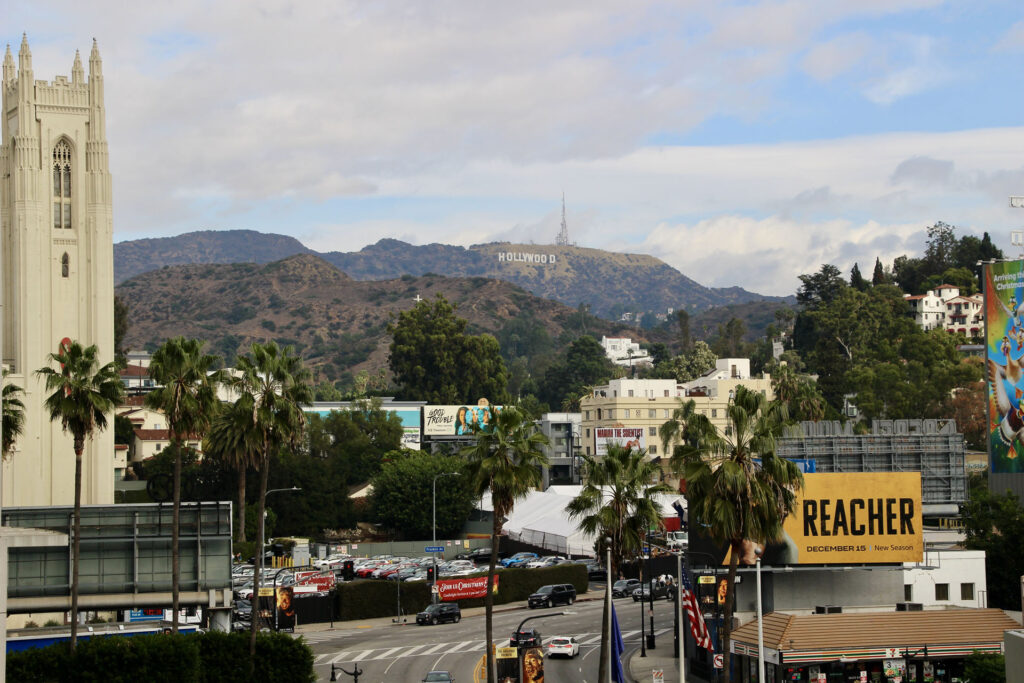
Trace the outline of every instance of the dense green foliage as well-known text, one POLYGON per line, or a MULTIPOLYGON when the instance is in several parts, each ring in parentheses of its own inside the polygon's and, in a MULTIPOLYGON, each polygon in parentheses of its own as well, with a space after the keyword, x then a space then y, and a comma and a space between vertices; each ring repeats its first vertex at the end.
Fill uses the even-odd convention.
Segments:
POLYGON ((3 370, 4 381, 0 393, 2 404, 2 440, 2 454, 4 458, 9 456, 18 437, 23 433, 24 425, 24 405, 20 398, 24 393, 23 389, 16 384, 10 383, 6 380, 8 370, 3 370))
POLYGON ((507 373, 497 340, 491 334, 471 335, 466 333, 467 321, 456 316, 454 307, 440 294, 434 301, 419 301, 411 310, 400 313, 388 326, 387 330, 393 339, 390 347, 389 366, 405 400, 422 400, 435 404, 457 404, 474 403, 483 397, 498 405, 507 402, 507 373))
POLYGON ((1021 604, 1020 576, 1024 575, 1024 509, 1019 498, 1011 492, 1000 494, 989 491, 984 476, 975 474, 970 479, 969 500, 962 506, 961 515, 965 527, 967 548, 986 551, 986 579, 988 590, 988 606, 1017 611, 1021 604))
POLYGON ((578 402, 581 395, 585 395, 593 385, 604 383, 615 376, 616 370, 599 342, 591 336, 585 335, 578 338, 571 343, 563 356, 554 361, 545 374, 539 398, 554 409, 578 409, 578 402))
POLYGON ((988 654, 975 652, 964 659, 964 680, 969 682, 1006 683, 1006 663, 1004 654, 988 654))
POLYGON ((32 683, 61 683, 75 681, 105 681, 109 683, 134 683, 138 681, 177 683, 226 683, 245 680, 263 683, 315 681, 312 651, 304 642, 287 634, 261 633, 257 635, 257 650, 254 675, 248 674, 247 634, 209 632, 196 634, 170 635, 166 634, 125 637, 119 636, 82 640, 72 655, 64 643, 7 655, 7 679, 32 683))
POLYGON ((459 534, 478 499, 473 496, 464 461, 460 458, 417 451, 394 452, 372 480, 373 488, 371 502, 375 518, 386 528, 395 531, 404 539, 429 539, 433 538, 434 488, 436 480, 436 535, 442 538, 454 538, 459 534))

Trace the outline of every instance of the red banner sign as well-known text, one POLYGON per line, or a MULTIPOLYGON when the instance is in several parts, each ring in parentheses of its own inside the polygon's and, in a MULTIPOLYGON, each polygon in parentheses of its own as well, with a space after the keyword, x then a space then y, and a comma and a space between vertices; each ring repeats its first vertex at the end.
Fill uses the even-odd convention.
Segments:
POLYGON ((307 592, 311 591, 320 592, 327 592, 334 588, 335 584, 335 576, 333 572, 310 571, 300 571, 295 573, 296 585, 296 592, 307 592))
MULTIPOLYGON (((487 576, 480 577, 440 580, 436 584, 441 601, 454 601, 462 599, 485 597, 487 589, 487 576)), ((493 590, 496 595, 498 591, 499 575, 494 575, 493 590)))

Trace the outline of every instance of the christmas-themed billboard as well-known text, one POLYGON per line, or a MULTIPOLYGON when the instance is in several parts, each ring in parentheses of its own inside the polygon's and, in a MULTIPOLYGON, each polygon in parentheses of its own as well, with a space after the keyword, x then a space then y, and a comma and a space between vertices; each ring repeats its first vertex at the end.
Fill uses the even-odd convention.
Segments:
MULTIPOLYGON (((441 601, 455 601, 463 599, 486 597, 487 588, 487 576, 480 577, 437 580, 436 587, 441 601)), ((498 594, 499 576, 495 574, 493 584, 493 593, 498 594)))
POLYGON ((1024 276, 1024 261, 1011 261, 986 264, 985 269, 986 372, 988 396, 989 436, 989 466, 992 473, 1024 473, 1024 407, 1020 404, 1024 391, 1024 276))

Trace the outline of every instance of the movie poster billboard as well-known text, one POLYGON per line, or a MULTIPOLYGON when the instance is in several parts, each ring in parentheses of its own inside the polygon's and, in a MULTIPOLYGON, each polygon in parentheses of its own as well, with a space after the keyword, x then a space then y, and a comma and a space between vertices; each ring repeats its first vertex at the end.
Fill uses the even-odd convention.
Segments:
MULTIPOLYGON (((465 599, 485 597, 487 592, 487 576, 480 577, 436 580, 435 586, 441 601, 454 601, 465 599)), ((493 593, 497 595, 499 584, 499 575, 495 575, 493 583, 493 593)))
POLYGON ((294 592, 293 587, 289 586, 278 586, 275 590, 275 626, 277 631, 294 632, 295 624, 295 615, 294 592))
POLYGON ((429 405, 423 407, 423 434, 427 436, 464 436, 468 438, 479 431, 490 431, 493 415, 501 410, 501 406, 491 406, 485 399, 481 399, 477 405, 429 405))
POLYGON ((599 427, 594 429, 595 447, 595 454, 599 457, 606 455, 608 445, 612 444, 637 449, 646 449, 646 427, 599 427))
POLYGON ((989 466, 992 473, 1024 473, 1024 441, 1024 409, 1020 403, 1024 392, 1024 309, 1024 261, 1012 261, 986 264, 984 269, 985 277, 986 367, 989 425, 989 466))
MULTIPOLYGON (((921 473, 917 472, 845 472, 841 473, 810 473, 804 475, 804 485, 798 493, 793 512, 784 522, 782 537, 764 546, 748 541, 743 544, 739 565, 754 566, 759 553, 764 565, 821 564, 881 564, 923 561, 921 473)), ((726 545, 716 545, 707 537, 694 532, 698 525, 691 524, 691 547, 699 552, 709 554, 722 565, 729 564, 730 552, 726 545)))

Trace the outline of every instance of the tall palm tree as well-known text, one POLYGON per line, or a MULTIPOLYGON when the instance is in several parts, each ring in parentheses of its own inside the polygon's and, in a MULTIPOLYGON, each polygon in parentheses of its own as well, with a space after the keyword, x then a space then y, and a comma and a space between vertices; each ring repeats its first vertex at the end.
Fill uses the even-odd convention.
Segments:
MULTIPOLYGON (((686 424, 663 428, 663 433, 674 431, 683 435, 683 443, 675 446, 671 460, 672 466, 686 482, 691 528, 699 529, 717 543, 728 545, 729 567, 725 600, 722 652, 729 653, 736 570, 746 545, 752 543, 762 546, 781 537, 784 518, 794 510, 796 492, 802 485, 803 477, 795 464, 775 455, 776 440, 789 420, 785 404, 777 401, 769 402, 764 395, 740 386, 726 408, 726 426, 723 432, 705 415, 694 410, 692 400, 677 412, 686 415, 686 424)), ((730 680, 730 658, 725 656, 725 680, 730 680)))
MULTIPOLYGON (((580 528, 589 535, 611 539, 611 566, 607 567, 609 591, 622 559, 637 556, 641 549, 643 536, 650 527, 661 524, 661 513, 654 496, 658 494, 672 493, 673 489, 660 481, 661 468, 647 457, 646 449, 634 449, 613 444, 608 446, 606 455, 599 459, 589 455, 584 455, 584 484, 579 495, 572 500, 567 507, 570 519, 578 520, 580 528)), ((607 649, 610 640, 607 633, 608 619, 606 599, 598 680, 606 681, 607 649)))
POLYGON ((236 402, 223 405, 207 433, 204 442, 204 455, 218 460, 237 471, 237 508, 236 541, 246 542, 245 523, 246 477, 249 468, 259 468, 262 445, 261 437, 252 421, 251 410, 245 405, 236 402))
POLYGON ((7 383, 6 378, 9 372, 5 370, 3 374, 4 380, 2 390, 2 419, 0 423, 2 427, 2 455, 5 460, 12 452, 15 441, 24 431, 24 405, 19 397, 24 393, 22 388, 16 385, 7 383))
POLYGON ((477 431, 475 443, 463 449, 461 453, 466 458, 476 494, 480 496, 490 490, 493 512, 491 547, 485 604, 486 655, 488 683, 495 683, 495 671, 491 644, 493 640, 493 582, 501 528, 517 502, 542 483, 541 468, 549 463, 541 447, 548 444, 548 440, 518 407, 506 406, 499 410, 489 408, 490 431, 477 431))
POLYGON ((218 406, 216 387, 223 377, 221 371, 214 371, 214 367, 219 361, 219 357, 203 353, 204 342, 179 336, 168 340, 153 353, 148 372, 158 387, 145 396, 146 407, 161 411, 167 419, 170 442, 174 452, 172 532, 172 630, 178 632, 180 592, 180 516, 182 455, 189 439, 205 433, 218 406))
MULTIPOLYGON (((264 539, 264 527, 263 523, 270 459, 272 455, 285 446, 298 447, 306 424, 302 406, 313 402, 312 375, 290 346, 282 348, 272 341, 265 344, 254 343, 251 347, 251 355, 240 356, 236 363, 237 373, 229 379, 228 383, 238 396, 235 409, 248 416, 247 431, 251 429, 260 446, 257 461, 261 476, 258 502, 256 550, 258 560, 254 571, 253 586, 259 588, 264 539)), ((256 637, 259 619, 253 617, 250 638, 250 668, 254 665, 256 637)))
POLYGON ((59 365, 59 370, 47 365, 35 372, 45 380, 45 391, 50 392, 43 403, 53 422, 60 422, 64 431, 72 435, 75 458, 75 482, 72 549, 71 603, 71 627, 70 646, 73 651, 77 643, 82 475, 82 457, 86 439, 107 427, 109 414, 123 401, 125 392, 119 373, 120 365, 116 361, 100 366, 97 346, 84 347, 77 341, 61 344, 59 352, 48 354, 49 363, 59 365))

